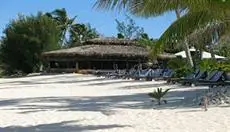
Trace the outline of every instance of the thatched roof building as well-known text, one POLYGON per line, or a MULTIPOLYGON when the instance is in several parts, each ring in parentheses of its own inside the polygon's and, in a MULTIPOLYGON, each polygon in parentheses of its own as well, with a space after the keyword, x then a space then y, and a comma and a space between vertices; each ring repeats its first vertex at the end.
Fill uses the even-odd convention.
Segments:
POLYGON ((112 57, 137 58, 141 58, 141 60, 144 56, 144 58, 148 56, 148 52, 146 48, 140 46, 119 44, 102 44, 104 43, 98 44, 93 44, 89 45, 89 41, 82 46, 75 47, 67 49, 65 49, 54 51, 47 52, 43 53, 43 57, 55 57, 53 56, 60 57, 58 56, 62 57, 66 56, 67 57, 83 57, 81 56, 88 57, 94 57, 99 58, 108 57, 112 57))
MULTIPOLYGON (((83 69, 114 69, 114 65, 116 65, 116 68, 122 69, 129 68, 136 64, 146 62, 148 58, 148 50, 134 41, 122 39, 108 38, 101 39, 97 38, 98 39, 93 39, 83 43, 83 45, 67 49, 64 49, 53 51, 43 53, 42 56, 45 60, 50 62, 50 68, 52 69, 57 68, 55 69, 65 68, 74 70, 83 69)), ((160 57, 165 57, 164 55, 160 57)))

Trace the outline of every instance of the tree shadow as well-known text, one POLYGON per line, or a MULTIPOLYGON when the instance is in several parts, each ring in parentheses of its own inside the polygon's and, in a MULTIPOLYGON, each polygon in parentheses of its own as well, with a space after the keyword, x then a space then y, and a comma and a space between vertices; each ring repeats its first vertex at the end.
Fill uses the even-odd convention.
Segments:
POLYGON ((136 89, 149 88, 158 87, 167 86, 167 83, 161 83, 157 84, 142 84, 130 85, 132 86, 128 85, 130 86, 124 86, 118 88, 122 89, 136 89))
POLYGON ((118 125, 114 124, 110 125, 86 125, 88 126, 80 125, 75 124, 80 121, 63 121, 65 122, 56 123, 46 124, 42 124, 34 126, 16 126, 0 127, 0 131, 3 132, 77 132, 86 131, 101 130, 105 129, 109 131, 109 129, 118 128, 129 127, 131 126, 125 125, 118 125))
POLYGON ((195 108, 199 108, 198 104, 194 103, 193 99, 204 91, 204 89, 195 89, 197 90, 183 91, 170 91, 165 98, 169 102, 160 106, 154 104, 157 104, 151 101, 150 97, 147 94, 149 93, 142 93, 126 95, 106 96, 89 96, 79 97, 75 96, 69 97, 47 97, 27 98, 23 98, 3 100, 0 101, 0 109, 9 110, 16 110, 20 114, 25 114, 33 112, 48 111, 52 110, 57 111, 81 111, 100 112, 105 115, 111 115, 116 114, 116 109, 166 109, 195 108), (9 108, 3 108, 7 106, 9 108))
MULTIPOLYGON (((154 109, 170 109, 187 108, 198 108, 200 107, 198 102, 196 102, 196 98, 203 96, 207 90, 208 89, 200 88, 195 88, 191 90, 173 90, 173 89, 169 91, 165 98, 167 100, 167 104, 162 105, 158 106, 159 105, 154 105, 154 109)), ((174 88, 177 89, 179 88, 174 88)))
POLYGON ((6 84, 15 85, 19 86, 21 85, 25 86, 28 85, 43 84, 69 84, 78 83, 82 83, 86 82, 88 83, 96 81, 98 81, 107 80, 104 78, 93 78, 93 79, 77 80, 73 80, 57 81, 50 81, 47 79, 43 79, 43 81, 40 81, 40 82, 36 80, 32 80, 28 81, 24 80, 26 81, 18 81, 3 83, 6 84), (45 80, 47 81, 44 81, 45 80))
POLYGON ((104 82, 92 83, 84 85, 85 86, 102 86, 107 85, 120 83, 131 82, 130 80, 117 80, 119 81, 115 80, 117 81, 112 80, 114 81, 104 82))

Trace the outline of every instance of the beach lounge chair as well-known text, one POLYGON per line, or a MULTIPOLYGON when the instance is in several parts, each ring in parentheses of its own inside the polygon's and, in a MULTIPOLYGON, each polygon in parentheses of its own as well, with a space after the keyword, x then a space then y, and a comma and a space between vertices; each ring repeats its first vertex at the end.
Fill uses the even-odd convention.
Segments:
POLYGON ((185 79, 181 82, 186 85, 186 84, 191 85, 200 80, 202 80, 206 78, 207 76, 207 72, 205 71, 199 71, 199 73, 194 75, 194 77, 190 79, 185 79))
POLYGON ((146 69, 144 70, 139 70, 135 73, 133 77, 135 80, 139 80, 145 78, 147 79, 151 73, 152 71, 152 69, 146 69))
POLYGON ((133 68, 131 69, 125 73, 125 76, 124 74, 123 79, 128 79, 133 78, 138 70, 137 70, 133 68))
POLYGON ((172 77, 174 73, 171 69, 157 69, 157 70, 153 72, 152 77, 152 79, 157 80, 166 80, 172 77))
POLYGON ((175 74, 173 70, 169 69, 163 73, 163 79, 166 80, 170 78, 173 78, 171 77, 175 74))
POLYGON ((118 70, 111 72, 106 75, 107 78, 118 79, 119 78, 123 78, 125 76, 126 72, 125 70, 118 70))
POLYGON ((193 83, 196 85, 206 85, 208 86, 221 85, 224 83, 224 77, 223 79, 224 72, 222 71, 214 71, 210 73, 205 79, 201 79, 196 82, 193 83))
POLYGON ((182 85, 191 84, 191 80, 192 82, 197 76, 198 74, 199 76, 200 71, 198 68, 196 71, 191 73, 184 77, 176 80, 178 82, 182 84, 182 85))
POLYGON ((163 78, 164 69, 154 69, 156 70, 152 70, 149 75, 148 74, 147 80, 150 81, 154 79, 155 80, 162 78, 163 78))

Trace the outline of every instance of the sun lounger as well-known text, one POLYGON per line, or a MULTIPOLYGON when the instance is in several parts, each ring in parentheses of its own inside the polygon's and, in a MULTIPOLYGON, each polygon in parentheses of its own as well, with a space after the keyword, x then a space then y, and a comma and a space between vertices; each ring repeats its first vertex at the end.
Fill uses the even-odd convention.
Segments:
POLYGON ((197 81, 193 83, 196 85, 206 85, 210 86, 213 85, 211 86, 215 85, 219 85, 223 84, 224 80, 223 79, 224 72, 222 71, 215 71, 211 72, 205 79, 200 79, 197 81))
POLYGON ((200 71, 201 70, 195 70, 197 71, 193 72, 182 78, 177 79, 173 80, 175 81, 182 84, 182 85, 191 84, 190 82, 194 80, 194 78, 195 80, 198 75, 199 75, 200 71))
POLYGON ((156 70, 152 73, 152 74, 151 78, 155 80, 166 80, 172 77, 174 73, 171 69, 158 69, 156 70))
POLYGON ((116 70, 116 71, 109 73, 105 76, 108 78, 112 78, 114 79, 123 78, 125 76, 126 72, 125 70, 116 70))
POLYGON ((163 79, 166 80, 173 77, 174 73, 175 74, 173 70, 169 69, 167 71, 163 73, 163 79))
POLYGON ((157 70, 152 70, 148 77, 148 80, 152 80, 152 79, 156 80, 162 77, 163 75, 164 69, 155 69, 157 70))
POLYGON ((195 73, 193 77, 189 79, 184 79, 182 80, 182 84, 186 85, 187 83, 189 85, 194 84, 194 83, 207 77, 207 72, 205 71, 201 71, 197 74, 195 73))
POLYGON ((143 70, 139 70, 135 73, 133 77, 135 80, 139 80, 143 78, 146 78, 147 79, 151 73, 152 71, 152 69, 147 69, 143 70))

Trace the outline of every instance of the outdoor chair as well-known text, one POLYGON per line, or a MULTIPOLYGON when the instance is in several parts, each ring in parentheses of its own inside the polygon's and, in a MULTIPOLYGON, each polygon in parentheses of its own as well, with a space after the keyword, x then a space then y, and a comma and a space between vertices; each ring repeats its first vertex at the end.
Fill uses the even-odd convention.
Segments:
POLYGON ((207 76, 207 72, 205 71, 199 71, 199 73, 197 74, 195 73, 193 77, 188 79, 184 79, 181 81, 183 85, 187 85, 185 84, 191 85, 198 81, 206 78, 207 76))
POLYGON ((196 85, 205 85, 209 86, 220 85, 222 84, 224 80, 223 79, 224 72, 222 71, 215 71, 211 72, 205 79, 200 79, 197 81, 193 83, 196 85))
POLYGON ((139 80, 145 78, 147 79, 151 73, 152 71, 152 69, 146 69, 144 70, 139 70, 135 73, 133 78, 136 80, 139 80))

